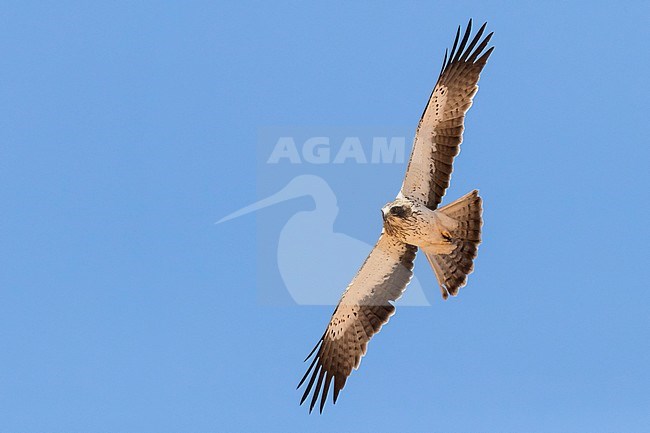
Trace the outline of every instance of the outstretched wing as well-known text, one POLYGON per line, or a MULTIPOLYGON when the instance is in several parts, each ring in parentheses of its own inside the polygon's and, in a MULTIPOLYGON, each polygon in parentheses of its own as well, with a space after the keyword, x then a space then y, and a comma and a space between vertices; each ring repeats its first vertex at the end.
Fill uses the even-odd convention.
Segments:
POLYGON ((405 244, 387 234, 383 233, 368 257, 344 293, 323 336, 305 361, 315 354, 314 359, 299 384, 298 388, 310 377, 301 401, 301 405, 313 389, 313 394, 310 405, 310 413, 320 395, 320 411, 322 412, 332 380, 334 381, 333 404, 337 401, 338 396, 353 368, 358 368, 361 358, 366 352, 367 344, 394 312, 396 308, 390 303, 400 297, 412 276, 413 262, 417 252, 417 247, 405 244))
POLYGON ((482 26, 468 45, 472 21, 470 21, 459 45, 460 29, 459 26, 451 52, 448 57, 446 51, 441 72, 418 126, 411 156, 401 191, 402 196, 418 201, 431 209, 435 209, 440 203, 450 180, 454 157, 460 152, 465 114, 472 104, 472 99, 478 89, 479 75, 493 50, 493 46, 484 52, 491 38, 492 32, 480 41, 487 23, 482 26))

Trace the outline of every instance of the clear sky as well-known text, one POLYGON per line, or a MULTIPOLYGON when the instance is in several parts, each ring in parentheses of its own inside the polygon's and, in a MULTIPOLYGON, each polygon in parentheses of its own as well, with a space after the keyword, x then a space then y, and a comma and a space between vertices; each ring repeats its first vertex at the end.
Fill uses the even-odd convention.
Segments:
MULTIPOLYGON (((650 61, 649 2, 497 2, 247 2, 50 2, 6 1, 0 9, 0 433, 401 431, 423 432, 642 432, 650 427, 650 312, 649 261, 650 61), (472 17, 477 25, 488 20, 496 48, 482 76, 447 201, 478 187, 485 201, 484 241, 468 286, 455 298, 443 303, 431 270, 420 256, 415 271, 430 306, 402 307, 371 343, 359 370, 353 373, 335 406, 328 404, 323 415, 308 414, 295 387, 306 366, 301 362, 325 328, 333 306, 305 306, 290 294, 278 272, 280 223, 315 205, 305 196, 216 225, 218 219, 282 188, 287 180, 304 173, 325 179, 338 201, 334 231, 370 245, 381 230, 379 208, 397 192, 405 164, 266 164, 270 130, 290 135, 404 135, 409 142, 456 28, 472 17)), ((334 279, 361 265, 342 258, 324 263, 334 279)), ((313 261, 307 253, 292 268, 292 275, 309 278, 313 261)))

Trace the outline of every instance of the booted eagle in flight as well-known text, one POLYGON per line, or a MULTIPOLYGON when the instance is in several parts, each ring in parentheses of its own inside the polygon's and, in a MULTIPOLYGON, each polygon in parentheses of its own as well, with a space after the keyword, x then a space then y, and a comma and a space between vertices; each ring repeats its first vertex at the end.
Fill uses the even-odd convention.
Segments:
POLYGON ((493 32, 481 39, 487 23, 482 26, 470 42, 471 19, 462 37, 459 26, 450 54, 446 51, 441 72, 418 125, 411 155, 403 184, 397 198, 382 208, 383 230, 375 246, 343 294, 322 337, 305 361, 315 355, 308 369, 297 387, 307 384, 300 404, 311 394, 310 413, 320 397, 321 413, 332 383, 334 404, 352 370, 357 368, 370 340, 396 311, 392 302, 400 297, 413 275, 414 261, 418 248, 422 250, 436 275, 444 300, 450 295, 455 296, 466 283, 468 274, 472 272, 481 234, 482 218, 482 203, 476 190, 445 206, 438 208, 449 184, 454 157, 459 153, 464 127, 464 118, 478 89, 479 76, 494 48, 486 49, 493 32))

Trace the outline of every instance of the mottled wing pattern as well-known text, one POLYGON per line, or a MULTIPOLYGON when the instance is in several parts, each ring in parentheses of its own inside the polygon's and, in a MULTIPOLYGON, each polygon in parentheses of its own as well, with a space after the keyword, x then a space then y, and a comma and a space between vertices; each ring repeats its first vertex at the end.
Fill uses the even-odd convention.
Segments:
POLYGON ((358 368, 361 358, 366 352, 368 342, 389 319, 396 309, 391 303, 400 297, 412 276, 413 263, 417 252, 417 247, 405 244, 387 234, 383 233, 368 257, 344 293, 323 336, 305 361, 315 355, 314 359, 297 387, 306 382, 306 388, 302 397, 301 405, 311 393, 310 412, 315 405, 320 394, 320 411, 322 412, 332 381, 334 385, 333 390, 333 403, 337 401, 338 396, 353 368, 358 368))
POLYGON ((401 191, 403 196, 422 203, 431 209, 435 209, 440 203, 450 182, 454 157, 460 152, 465 114, 472 104, 472 99, 478 89, 479 76, 492 51, 493 47, 484 52, 491 38, 492 33, 481 39, 487 23, 482 26, 470 42, 471 19, 460 42, 460 26, 458 29, 451 53, 445 57, 440 75, 419 123, 414 142, 413 149, 401 191))

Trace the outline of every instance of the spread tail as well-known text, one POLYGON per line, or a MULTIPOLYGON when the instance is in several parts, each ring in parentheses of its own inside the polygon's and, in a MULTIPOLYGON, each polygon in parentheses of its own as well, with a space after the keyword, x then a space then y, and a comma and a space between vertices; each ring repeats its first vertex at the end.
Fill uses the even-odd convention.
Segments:
POLYGON ((435 273, 441 288, 443 298, 447 299, 449 295, 455 296, 460 288, 466 284, 468 275, 473 271, 473 261, 477 255, 478 247, 481 241, 482 211, 482 201, 476 189, 461 198, 437 210, 446 216, 451 218, 457 222, 457 226, 447 234, 449 242, 456 247, 448 254, 440 254, 428 253, 425 249, 425 254, 435 273))

